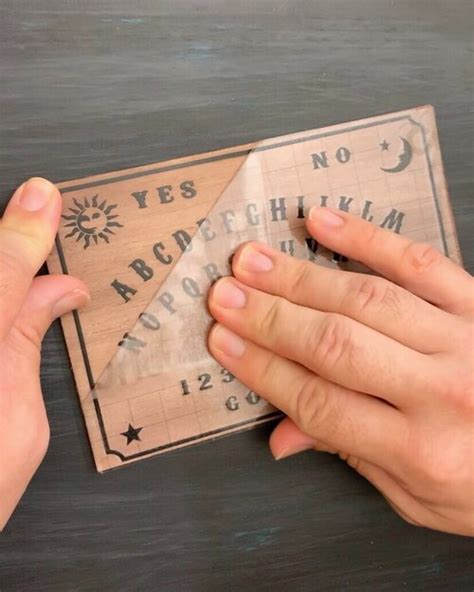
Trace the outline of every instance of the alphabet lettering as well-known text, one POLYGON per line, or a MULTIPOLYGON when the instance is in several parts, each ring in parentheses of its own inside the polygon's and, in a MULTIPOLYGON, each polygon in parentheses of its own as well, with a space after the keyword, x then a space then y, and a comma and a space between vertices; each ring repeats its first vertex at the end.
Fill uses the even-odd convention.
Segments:
POLYGON ((285 200, 285 198, 277 198, 279 199, 272 198, 270 200, 270 204, 272 220, 275 222, 279 220, 283 221, 287 220, 287 210, 285 200), (278 200, 278 205, 276 204, 278 200))
POLYGON ((405 214, 393 208, 387 215, 380 225, 382 228, 386 228, 390 230, 394 230, 395 233, 400 233, 401 228, 403 220, 405 214))
POLYGON ((313 164, 314 169, 324 168, 328 168, 329 164, 328 163, 327 153, 324 151, 320 153, 316 153, 312 154, 312 158, 313 164))
POLYGON ((202 294, 196 282, 192 278, 188 277, 182 279, 182 286, 186 294, 187 294, 193 298, 199 298, 202 294))
POLYGON ((172 186, 170 185, 165 185, 157 188, 159 199, 161 204, 170 203, 175 200, 174 199, 173 195, 171 194, 172 186))
POLYGON ((208 241, 212 240, 216 237, 216 233, 214 231, 210 231, 209 227, 210 227, 211 223, 209 219, 205 218, 202 219, 197 221, 197 223, 201 232, 201 233, 206 241, 208 241))
POLYGON ((130 297, 136 294, 137 290, 126 285, 122 283, 116 279, 110 284, 124 300, 126 302, 130 301, 130 297))
POLYGON ((152 268, 146 265, 142 259, 136 259, 128 266, 131 268, 145 281, 149 280, 154 276, 152 268))
POLYGON ((144 347, 147 344, 143 341, 130 335, 129 333, 125 333, 122 339, 118 344, 118 346, 123 347, 129 350, 133 351, 137 351, 144 347))
POLYGON ((295 252, 295 248, 294 241, 295 240, 292 239, 288 240, 280 241, 280 248, 281 252, 286 253, 292 256, 294 256, 295 252))
POLYGON ((225 404, 227 408, 231 411, 233 411, 238 410, 240 406, 236 396, 231 396, 229 397, 228 397, 225 404))
POLYGON ((339 203, 339 208, 340 210, 345 212, 349 212, 349 207, 352 202, 353 202, 353 198, 348 198, 344 196, 340 196, 339 203))
POLYGON ((158 242, 153 245, 153 252, 157 260, 166 265, 170 264, 173 260, 172 256, 168 254, 169 255, 165 255, 162 251, 166 250, 162 242, 158 242))
POLYGON ((137 200, 139 209, 143 209, 148 207, 146 203, 146 197, 148 193, 147 189, 142 191, 132 192, 132 196, 137 200))
POLYGON ((372 201, 366 200, 363 209, 362 214, 362 218, 372 223, 373 217, 369 212, 371 204, 372 206, 372 201))
POLYGON ((192 238, 186 231, 182 230, 178 230, 172 234, 178 245, 183 253, 187 250, 191 252, 192 246, 192 238))
POLYGON ((157 317, 151 313, 147 312, 139 314, 139 319, 143 326, 152 330, 158 330, 161 326, 159 321, 157 317))
POLYGON ((182 197, 186 199, 190 199, 196 196, 197 194, 197 190, 196 190, 194 185, 194 181, 190 180, 186 181, 183 181, 180 185, 181 193, 182 197))

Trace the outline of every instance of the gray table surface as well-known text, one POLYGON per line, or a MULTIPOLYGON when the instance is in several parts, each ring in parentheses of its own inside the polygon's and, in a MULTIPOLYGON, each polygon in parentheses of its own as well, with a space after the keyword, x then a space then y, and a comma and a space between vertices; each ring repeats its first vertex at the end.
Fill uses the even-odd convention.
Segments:
MULTIPOLYGON (((266 1, 1 0, 0 200, 3 206, 16 185, 33 174, 60 181, 429 103, 435 106, 449 187, 466 266, 473 272, 473 136, 472 1, 376 0, 266 1)), ((401 521, 367 482, 331 456, 308 453, 277 463, 272 460, 266 444, 270 426, 147 461, 100 476, 94 470, 60 327, 56 323, 44 341, 42 380, 52 431, 48 455, 0 540, 0 588, 2 592, 292 590, 472 590, 474 586, 473 540, 414 528, 401 521)))

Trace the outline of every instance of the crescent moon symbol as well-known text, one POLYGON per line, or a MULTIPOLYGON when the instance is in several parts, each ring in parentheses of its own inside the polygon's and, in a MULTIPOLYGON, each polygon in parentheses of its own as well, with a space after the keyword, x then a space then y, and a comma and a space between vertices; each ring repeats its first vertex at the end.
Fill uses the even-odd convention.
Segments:
POLYGON ((412 159, 412 149, 411 145, 406 138, 401 137, 403 144, 403 150, 399 157, 399 161, 397 165, 392 168, 381 168, 382 171, 389 173, 395 173, 400 172, 406 169, 410 163, 412 159))

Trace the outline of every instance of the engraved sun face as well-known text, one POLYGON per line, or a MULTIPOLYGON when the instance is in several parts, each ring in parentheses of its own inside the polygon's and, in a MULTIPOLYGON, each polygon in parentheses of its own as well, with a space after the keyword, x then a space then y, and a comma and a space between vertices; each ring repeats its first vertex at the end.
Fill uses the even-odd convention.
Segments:
POLYGON ((98 244, 99 238, 109 244, 109 235, 115 234, 111 227, 122 227, 123 225, 117 222, 118 215, 111 213, 113 209, 117 207, 117 204, 107 205, 106 199, 98 204, 98 195, 95 195, 90 201, 86 198, 81 202, 73 198, 76 208, 69 207, 70 215, 62 215, 62 218, 69 221, 64 227, 72 227, 71 232, 64 237, 67 238, 76 236, 76 241, 84 240, 84 249, 86 249, 92 244, 98 244))

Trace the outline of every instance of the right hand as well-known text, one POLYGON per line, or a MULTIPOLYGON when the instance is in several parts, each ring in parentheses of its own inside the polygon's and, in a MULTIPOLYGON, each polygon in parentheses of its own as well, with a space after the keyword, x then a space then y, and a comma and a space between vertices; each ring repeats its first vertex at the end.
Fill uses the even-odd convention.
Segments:
POLYGON ((309 213, 308 230, 317 241, 332 250, 362 263, 384 275, 386 279, 325 268, 293 258, 259 243, 244 244, 233 257, 232 266, 235 278, 224 278, 215 283, 209 295, 209 309, 218 323, 209 335, 210 351, 220 363, 244 384, 289 415, 273 432, 270 443, 275 458, 282 458, 309 448, 336 453, 377 487, 401 516, 413 523, 445 531, 474 535, 474 384, 473 361, 474 325, 474 278, 429 245, 417 244, 345 213, 317 207, 309 213))

